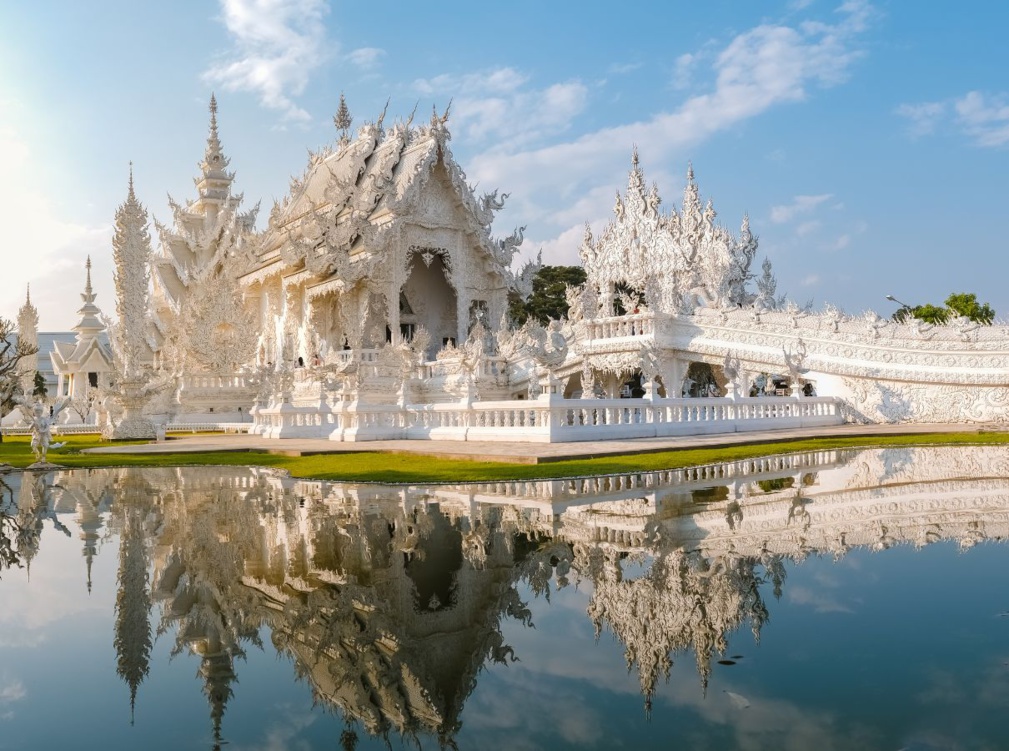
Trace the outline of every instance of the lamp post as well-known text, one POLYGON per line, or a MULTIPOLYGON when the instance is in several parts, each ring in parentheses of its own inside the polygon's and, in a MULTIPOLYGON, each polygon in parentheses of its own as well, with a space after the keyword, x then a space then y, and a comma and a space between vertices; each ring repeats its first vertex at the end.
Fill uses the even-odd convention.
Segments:
POLYGON ((914 310, 915 308, 899 300, 889 293, 884 297, 889 301, 896 303, 901 307, 892 315, 892 319, 898 323, 902 323, 906 321, 908 317, 913 317, 914 310))

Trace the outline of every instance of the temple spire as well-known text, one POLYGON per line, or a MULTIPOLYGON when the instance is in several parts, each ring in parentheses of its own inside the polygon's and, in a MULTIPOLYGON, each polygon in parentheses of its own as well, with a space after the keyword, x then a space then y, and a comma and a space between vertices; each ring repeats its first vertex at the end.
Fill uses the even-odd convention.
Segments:
POLYGON ((101 309, 94 303, 97 295, 93 290, 91 276, 91 260, 89 255, 86 264, 86 281, 84 291, 81 295, 83 305, 78 311, 82 318, 74 328, 77 333, 77 342, 89 341, 95 338, 105 327, 101 320, 101 309))
POLYGON ((96 297, 93 291, 91 276, 91 271, 92 263, 89 254, 86 261, 86 281, 85 290, 82 296, 82 300, 86 303, 93 303, 96 297))
POLYGON ((333 119, 335 127, 340 131, 340 140, 343 144, 348 141, 348 136, 353 120, 352 116, 346 103, 344 94, 341 91, 338 109, 333 119))
POLYGON ((34 379, 38 366, 37 350, 38 346, 38 332, 39 314, 37 308, 31 303, 29 283, 26 288, 26 295, 25 302, 18 312, 18 340, 24 342, 34 353, 21 360, 22 374, 20 380, 22 391, 30 393, 34 385, 34 379))
POLYGON ((206 175, 207 165, 213 165, 223 160, 225 161, 219 136, 217 120, 217 103, 215 95, 212 93, 209 105, 210 121, 204 165, 204 171, 206 175))
POLYGON ((116 297, 116 309, 120 324, 115 333, 112 344, 122 362, 123 374, 135 375, 135 366, 150 353, 147 343, 147 326, 149 270, 152 255, 147 211, 137 199, 134 191, 133 170, 131 161, 127 200, 117 209, 114 222, 115 230, 112 240, 116 297))
POLYGON ((229 199, 231 185, 235 174, 227 171, 230 161, 224 154, 219 135, 217 117, 218 107, 216 97, 212 93, 209 104, 210 122, 204 158, 199 166, 201 173, 195 180, 199 195, 198 204, 223 205, 229 199))

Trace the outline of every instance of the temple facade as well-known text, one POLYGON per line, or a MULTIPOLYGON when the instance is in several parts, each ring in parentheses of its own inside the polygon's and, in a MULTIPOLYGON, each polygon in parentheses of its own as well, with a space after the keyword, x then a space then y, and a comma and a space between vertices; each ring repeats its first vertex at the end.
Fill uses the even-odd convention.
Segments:
POLYGON ((72 329, 76 334, 74 342, 55 342, 51 357, 54 370, 57 376, 57 395, 82 404, 94 400, 100 389, 109 389, 115 378, 113 356, 101 310, 96 303, 97 296, 93 290, 91 279, 91 261, 89 256, 86 265, 86 280, 84 290, 81 294, 83 304, 79 312, 81 319, 72 329))
POLYGON ((567 293, 568 315, 560 320, 514 326, 508 319, 509 299, 528 297, 540 261, 514 264, 524 228, 496 237, 491 227, 508 194, 475 194, 451 152, 446 112, 419 126, 411 119, 386 127, 384 115, 352 132, 350 115, 342 101, 334 143, 309 156, 308 165, 273 208, 262 232, 255 229, 258 206, 244 213, 218 132, 216 99, 211 100, 209 133, 193 200, 171 204, 172 225, 155 224, 160 247, 150 250, 146 214, 132 192, 117 218, 117 285, 121 321, 112 342, 162 381, 144 412, 161 422, 248 423, 251 430, 270 437, 322 437, 334 440, 417 439, 562 441, 676 435, 864 422, 1005 422, 1009 400, 1009 330, 1003 325, 981 326, 960 318, 944 326, 894 322, 870 312, 852 317, 831 306, 817 313, 779 298, 769 259, 755 269, 758 241, 744 216, 737 235, 720 224, 689 169, 681 207, 666 211, 656 186, 649 187, 635 151, 625 191, 617 194, 612 219, 596 237, 587 227, 580 253, 588 281, 567 293), (150 276, 150 298, 144 298, 144 273, 150 276))

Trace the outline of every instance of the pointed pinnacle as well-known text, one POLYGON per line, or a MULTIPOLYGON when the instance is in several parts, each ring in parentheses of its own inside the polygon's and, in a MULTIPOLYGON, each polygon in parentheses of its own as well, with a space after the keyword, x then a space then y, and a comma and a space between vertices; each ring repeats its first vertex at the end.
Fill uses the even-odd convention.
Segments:
POLYGON ((133 165, 132 159, 129 164, 128 200, 135 200, 134 184, 133 165))
POLYGON ((218 132, 217 113, 218 108, 216 98, 212 93, 209 106, 210 116, 210 123, 208 139, 208 149, 213 141, 213 148, 220 149, 218 132))

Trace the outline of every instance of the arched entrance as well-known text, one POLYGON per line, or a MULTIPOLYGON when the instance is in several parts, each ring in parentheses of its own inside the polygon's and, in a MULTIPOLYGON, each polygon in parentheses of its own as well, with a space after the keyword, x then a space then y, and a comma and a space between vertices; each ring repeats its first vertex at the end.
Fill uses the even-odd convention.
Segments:
POLYGON ((399 292, 399 304, 401 313, 408 311, 408 320, 400 323, 412 324, 414 329, 422 326, 431 334, 431 343, 426 355, 430 360, 447 343, 457 344, 458 327, 456 291, 450 282, 450 271, 445 262, 445 253, 443 249, 423 248, 411 248, 407 280, 399 292))
POLYGON ((682 387, 683 397, 720 397, 726 395, 726 379, 720 366, 702 362, 691 362, 688 368, 687 374, 682 387))

